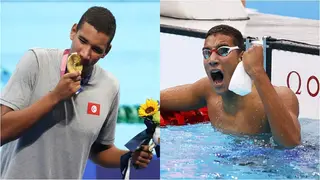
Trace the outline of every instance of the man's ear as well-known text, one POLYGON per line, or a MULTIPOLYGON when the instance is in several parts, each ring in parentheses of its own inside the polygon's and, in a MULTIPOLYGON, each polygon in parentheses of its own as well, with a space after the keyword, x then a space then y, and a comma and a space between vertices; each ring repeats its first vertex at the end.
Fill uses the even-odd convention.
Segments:
POLYGON ((112 47, 111 43, 106 50, 102 57, 103 58, 108 54, 112 47))
POLYGON ((72 40, 76 37, 77 29, 77 24, 75 23, 72 27, 70 33, 70 40, 72 40))
POLYGON ((239 55, 240 62, 241 60, 242 62, 242 56, 243 58, 244 51, 241 51, 239 55))

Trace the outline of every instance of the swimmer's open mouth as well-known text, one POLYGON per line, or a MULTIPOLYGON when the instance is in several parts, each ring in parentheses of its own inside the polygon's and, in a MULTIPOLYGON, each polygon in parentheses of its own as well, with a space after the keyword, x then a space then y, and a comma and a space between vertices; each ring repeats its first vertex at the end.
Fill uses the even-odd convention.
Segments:
POLYGON ((215 84, 222 83, 224 76, 221 70, 212 70, 210 73, 213 81, 215 84))

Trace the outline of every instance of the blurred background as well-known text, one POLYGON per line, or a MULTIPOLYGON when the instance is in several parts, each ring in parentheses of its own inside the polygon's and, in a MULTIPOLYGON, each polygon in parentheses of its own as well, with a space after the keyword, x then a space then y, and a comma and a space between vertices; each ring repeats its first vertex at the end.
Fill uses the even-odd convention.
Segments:
MULTIPOLYGON (((115 37, 112 43, 112 48, 109 54, 103 59, 99 60, 99 65, 116 76, 120 82, 120 104, 119 115, 115 143, 118 148, 126 149, 124 145, 132 138, 147 127, 143 124, 143 120, 138 118, 137 109, 139 105, 145 102, 146 98, 152 98, 159 101, 159 88, 160 84, 159 65, 159 1, 134 1, 88 2, 38 1, 31 2, 7 1, 1 1, 1 89, 5 86, 21 57, 28 49, 33 47, 54 48, 61 48, 63 49, 71 47, 71 41, 69 35, 72 25, 78 22, 83 13, 91 6, 102 6, 107 8, 114 14, 117 24, 117 28, 115 37)), ((85 179, 90 178, 120 178, 120 169, 103 169, 92 164, 89 160, 84 176, 85 179)), ((155 157, 152 165, 149 169, 140 171, 135 177, 142 176, 152 178, 159 177, 159 160, 155 157), (156 172, 150 171, 153 167, 158 167, 156 172)))
POLYGON ((319 12, 320 6, 320 1, 318 0, 286 0, 278 1, 270 0, 258 1, 246 0, 245 3, 246 8, 250 8, 255 9, 261 13, 278 15, 283 16, 294 17, 306 19, 310 19, 319 20, 320 16, 319 12))

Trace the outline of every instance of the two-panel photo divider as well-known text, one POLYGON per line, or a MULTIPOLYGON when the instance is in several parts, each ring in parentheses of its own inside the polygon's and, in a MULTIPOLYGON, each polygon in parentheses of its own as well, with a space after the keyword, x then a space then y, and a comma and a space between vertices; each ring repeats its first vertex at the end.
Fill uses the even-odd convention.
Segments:
POLYGON ((319 151, 320 147, 320 22, 319 1, 304 1, 190 0, 158 0, 68 1, 56 0, 13 1, 3 0, 1 4, 1 89, 0 173, 1 179, 200 179, 320 179, 319 151))

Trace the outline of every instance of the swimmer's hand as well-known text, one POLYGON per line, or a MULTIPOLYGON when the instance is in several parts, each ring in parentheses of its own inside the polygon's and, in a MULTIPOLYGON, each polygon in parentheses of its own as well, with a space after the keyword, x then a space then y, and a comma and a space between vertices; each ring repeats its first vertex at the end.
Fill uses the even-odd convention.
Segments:
POLYGON ((58 84, 52 92, 57 101, 60 101, 68 98, 75 94, 80 88, 81 87, 80 84, 81 76, 80 72, 74 72, 72 73, 68 73, 63 75, 60 80, 58 84))
POLYGON ((252 78, 256 77, 254 76, 262 72, 265 72, 263 65, 263 47, 260 45, 253 45, 253 46, 249 48, 246 52, 244 52, 242 57, 243 65, 245 70, 251 78, 252 78))
POLYGON ((150 162, 153 156, 152 152, 149 150, 149 146, 147 145, 142 145, 141 148, 140 148, 132 153, 132 164, 133 164, 135 168, 146 168, 150 162))

